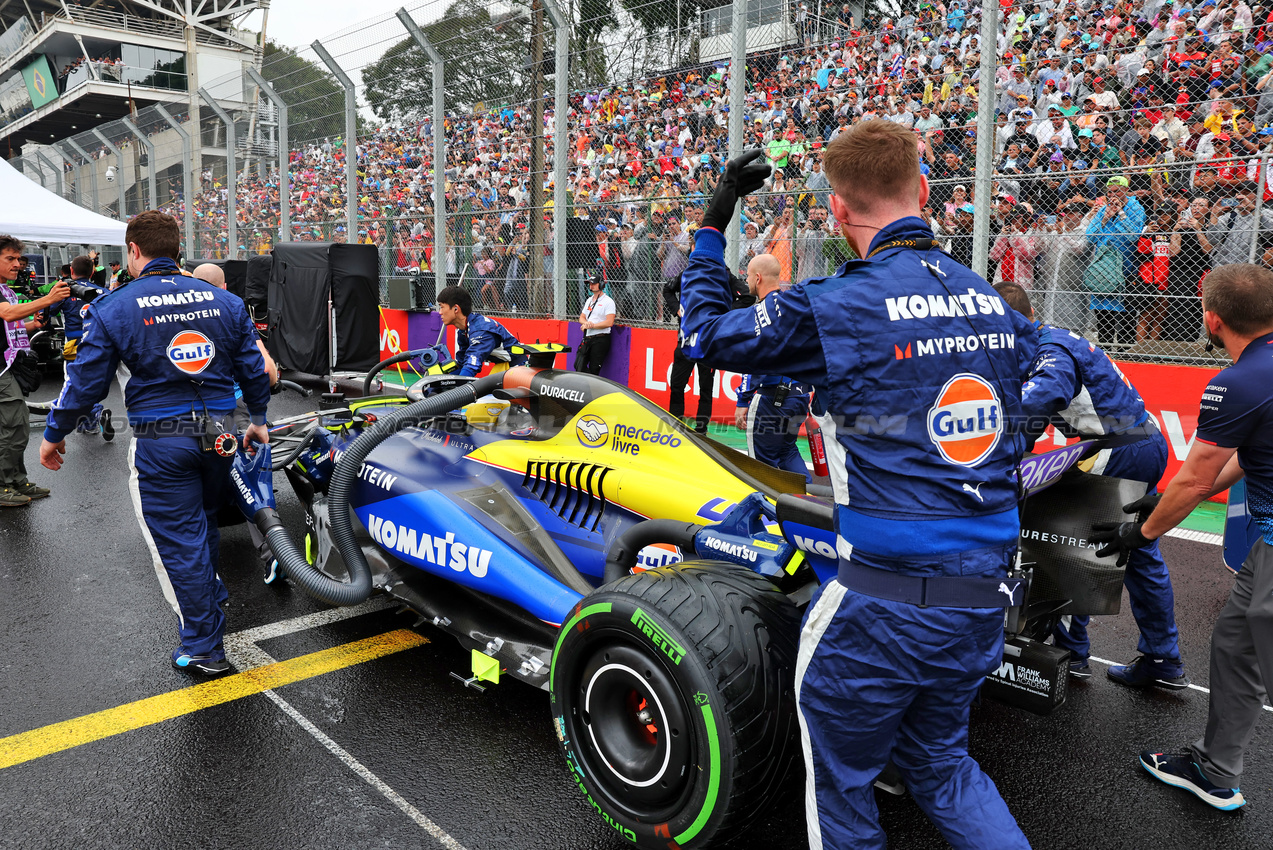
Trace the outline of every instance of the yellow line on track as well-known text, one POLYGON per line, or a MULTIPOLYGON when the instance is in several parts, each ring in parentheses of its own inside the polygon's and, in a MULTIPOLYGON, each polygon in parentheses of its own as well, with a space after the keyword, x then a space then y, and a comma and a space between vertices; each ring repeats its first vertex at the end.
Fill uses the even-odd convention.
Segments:
POLYGON ((426 644, 429 640, 409 630, 396 630, 391 632, 223 677, 193 686, 14 735, 0 739, 0 769, 215 706, 426 644))

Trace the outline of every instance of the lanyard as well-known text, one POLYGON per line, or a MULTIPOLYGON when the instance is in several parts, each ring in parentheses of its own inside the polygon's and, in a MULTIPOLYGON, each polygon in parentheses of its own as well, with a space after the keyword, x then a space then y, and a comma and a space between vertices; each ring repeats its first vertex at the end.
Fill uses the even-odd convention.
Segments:
POLYGON ((889 241, 878 246, 869 253, 865 259, 869 259, 878 253, 889 248, 900 247, 912 248, 919 251, 926 251, 931 249, 934 245, 934 240, 926 237, 917 239, 898 239, 889 241))

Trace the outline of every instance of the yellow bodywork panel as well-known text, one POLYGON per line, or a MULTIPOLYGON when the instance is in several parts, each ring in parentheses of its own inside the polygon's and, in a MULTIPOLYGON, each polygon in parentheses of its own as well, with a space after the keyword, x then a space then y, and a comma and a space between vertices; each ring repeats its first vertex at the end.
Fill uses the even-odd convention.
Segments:
POLYGON ((734 476, 678 430, 647 409, 633 403, 620 392, 596 398, 565 424, 555 436, 546 440, 509 439, 478 448, 468 456, 472 459, 524 473, 531 462, 594 464, 611 469, 600 485, 605 493, 592 493, 645 517, 679 519, 702 522, 718 521, 727 509, 753 492, 753 488, 734 476))

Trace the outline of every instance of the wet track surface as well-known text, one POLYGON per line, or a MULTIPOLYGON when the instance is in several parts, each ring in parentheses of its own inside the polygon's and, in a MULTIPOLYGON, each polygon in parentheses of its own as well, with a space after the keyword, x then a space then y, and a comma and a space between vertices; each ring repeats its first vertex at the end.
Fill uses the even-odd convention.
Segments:
MULTIPOLYGON (((631 847, 597 817, 567 779, 550 723, 547 694, 511 681, 481 693, 465 688, 450 673, 468 674, 468 655, 449 637, 425 625, 416 630, 428 643, 0 769, 0 847, 77 847, 360 848, 364 847, 607 848, 631 847)), ((0 739, 185 688, 193 681, 167 664, 175 639, 174 616, 162 596, 128 495, 128 431, 109 444, 84 434, 69 437, 66 467, 56 475, 37 466, 38 433, 27 454, 32 480, 53 488, 52 497, 0 516, 0 739)), ((1130 691, 1104 679, 1103 665, 1093 664, 1096 677, 1073 686, 1067 706, 1043 719, 990 702, 973 709, 971 751, 995 781, 1036 848, 1273 847, 1273 713, 1265 712, 1250 750, 1243 790, 1250 804, 1235 814, 1220 813, 1148 777, 1134 762, 1139 749, 1180 749, 1200 733, 1207 717, 1205 692, 1130 691)), ((284 661, 410 627, 415 618, 373 603, 367 613, 323 624, 324 607, 291 587, 264 585, 245 528, 223 532, 220 569, 230 591, 228 633, 284 623, 258 639, 240 642, 284 661)), ((1231 584, 1215 546, 1168 538, 1162 545, 1173 575, 1184 656, 1193 683, 1206 687, 1209 632, 1231 584)), ((894 848, 947 846, 910 798, 878 796, 882 820, 894 848)), ((805 848, 802 800, 783 800, 738 847, 805 848)), ((1125 663, 1135 656, 1136 629, 1124 602, 1122 615, 1093 619, 1093 655, 1125 663)), ((280 511, 293 529, 299 527, 299 508, 280 477, 280 511)), ((287 396, 271 410, 276 415, 303 411, 309 403, 287 396)), ((117 387, 110 406, 122 410, 117 387)))

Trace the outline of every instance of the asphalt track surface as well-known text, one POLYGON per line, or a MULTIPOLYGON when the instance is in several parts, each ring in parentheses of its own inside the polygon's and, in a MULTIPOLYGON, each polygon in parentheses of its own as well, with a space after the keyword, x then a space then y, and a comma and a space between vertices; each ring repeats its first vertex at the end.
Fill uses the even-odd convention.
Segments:
MULTIPOLYGON (((450 675, 469 673, 468 657, 453 640, 425 625, 379 657, 307 677, 68 748, 56 729, 38 734, 36 751, 0 771, 0 847, 427 848, 597 850, 630 847, 589 808, 567 778, 551 728, 547 694, 511 681, 478 694, 450 675)), ((38 467, 36 434, 27 456, 33 479, 54 489, 50 499, 0 514, 0 761, 13 736, 122 706, 153 697, 179 702, 194 682, 168 665, 176 624, 158 584, 128 496, 127 430, 113 443, 73 434, 64 469, 56 475, 38 467)), ((1263 716, 1247 758, 1246 809, 1222 814, 1146 776, 1134 759, 1140 749, 1180 749, 1200 733, 1207 717, 1205 692, 1130 691, 1107 680, 1096 663, 1097 677, 1072 687, 1069 703, 1051 717, 1037 717, 987 701, 972 711, 971 747, 1036 848, 1269 848, 1273 842, 1273 715, 1263 716)), ((228 628, 241 666, 332 652, 380 635, 398 641, 415 620, 373 603, 359 616, 327 608, 288 586, 265 586, 244 528, 223 532, 220 570, 229 588, 228 628)), ((1206 687, 1209 631, 1231 585, 1216 546, 1169 538, 1163 547, 1173 573, 1184 656, 1194 684, 1206 687)), ((947 846, 910 798, 880 795, 880 816, 894 848, 947 846)), ((738 847, 805 848, 802 802, 795 796, 778 803, 738 847)), ((1136 629, 1124 602, 1122 614, 1093 620, 1093 655, 1122 662, 1135 656, 1136 629)), ((300 509, 281 487, 280 512, 297 529, 300 509)), ((309 403, 289 396, 274 405, 275 416, 303 410, 309 403)), ((123 409, 116 386, 110 406, 123 409)))

